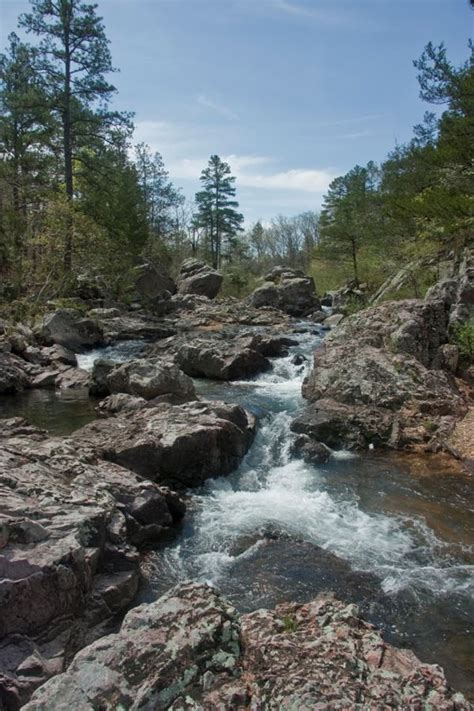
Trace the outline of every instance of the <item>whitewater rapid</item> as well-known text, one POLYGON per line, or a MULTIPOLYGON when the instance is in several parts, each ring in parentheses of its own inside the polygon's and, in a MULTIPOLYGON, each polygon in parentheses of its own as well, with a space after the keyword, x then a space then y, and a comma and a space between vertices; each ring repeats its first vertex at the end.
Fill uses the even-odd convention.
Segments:
POLYGON ((191 523, 176 544, 167 550, 161 563, 160 575, 164 565, 173 580, 196 579, 218 586, 224 577, 232 576, 234 568, 241 558, 251 556, 262 543, 262 534, 269 530, 275 535, 290 536, 323 549, 349 563, 352 569, 377 574, 384 593, 395 593, 407 587, 416 595, 444 593, 474 594, 473 567, 453 558, 453 545, 438 538, 422 517, 363 510, 354 488, 346 487, 339 474, 337 488, 331 484, 331 471, 340 462, 349 467, 354 455, 348 452, 335 452, 328 465, 314 466, 294 457, 291 451, 292 434, 289 426, 296 411, 302 406, 301 385, 314 346, 319 340, 305 334, 299 346, 286 357, 273 360, 273 370, 253 380, 218 386, 203 385, 203 395, 235 401, 254 410, 259 416, 259 429, 253 446, 236 473, 230 476, 207 481, 202 490, 190 492, 191 523), (294 365, 293 358, 295 351, 307 355, 306 365, 294 365), (254 536, 255 541, 241 552, 240 542, 254 536))

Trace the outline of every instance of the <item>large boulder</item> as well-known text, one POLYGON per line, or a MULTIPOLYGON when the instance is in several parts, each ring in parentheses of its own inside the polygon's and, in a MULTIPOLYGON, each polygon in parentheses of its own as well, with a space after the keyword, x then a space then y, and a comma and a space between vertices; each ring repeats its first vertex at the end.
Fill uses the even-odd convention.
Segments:
POLYGON ((86 460, 73 442, 49 437, 19 418, 2 421, 0 432, 0 636, 0 706, 14 710, 27 700, 32 691, 50 676, 63 671, 76 651, 105 633, 117 614, 126 609, 136 593, 140 577, 137 547, 161 542, 167 539, 184 512, 184 504, 176 494, 149 481, 142 480, 131 471, 109 462, 86 460))
POLYGON ((103 343, 103 333, 97 321, 93 319, 85 317, 78 311, 74 309, 59 309, 51 313, 45 315, 38 330, 38 336, 45 345, 49 345, 58 344, 74 351, 80 351, 85 348, 95 346, 103 343))
POLYGON ((358 313, 342 321, 315 353, 313 369, 303 383, 303 396, 312 404, 294 421, 293 430, 334 448, 355 448, 371 446, 386 446, 395 448, 440 447, 454 427, 467 411, 467 402, 451 374, 452 360, 446 352, 447 318, 443 301, 408 300, 399 302, 387 302, 358 313))
POLYGON ((441 667, 422 663, 411 651, 398 649, 385 642, 377 628, 360 618, 356 605, 341 602, 324 593, 308 604, 284 603, 271 610, 263 610, 241 615, 212 588, 202 584, 184 584, 174 588, 153 603, 135 608, 126 615, 119 632, 94 643, 77 654, 66 672, 50 680, 34 694, 25 711, 113 710, 170 709, 174 711, 216 709, 411 709, 434 708, 446 711, 466 711, 471 707, 462 694, 451 692, 441 667))
POLYGON ((159 268, 148 263, 145 263, 135 268, 135 287, 140 296, 145 302, 149 302, 159 298, 164 298, 169 297, 176 292, 176 285, 174 281, 168 273, 163 268, 159 268))
POLYGON ((197 486, 207 478, 228 474, 237 467, 249 448, 255 434, 255 418, 240 407, 220 402, 201 402, 195 401, 178 406, 165 404, 124 413, 119 416, 92 422, 75 432, 70 438, 79 446, 108 461, 117 463, 152 481, 183 486, 197 486))
POLYGON ((31 378, 25 370, 25 362, 19 357, 9 352, 0 352, 0 394, 9 394, 20 391, 27 387, 31 384, 31 378))
POLYGON ((181 267, 177 282, 178 292, 181 294, 194 294, 208 297, 209 299, 213 299, 217 296, 222 284, 223 276, 218 272, 205 263, 196 259, 188 259, 183 262, 181 267))
POLYGON ((106 376, 106 382, 110 393, 125 393, 149 400, 159 397, 165 398, 170 397, 177 403, 196 399, 196 395, 194 385, 190 377, 181 371, 177 366, 162 359, 140 359, 128 361, 112 368, 106 376))
POLYGON ((231 346, 223 342, 200 339, 194 339, 192 343, 182 345, 176 355, 176 361, 181 369, 191 377, 201 377, 219 380, 236 380, 251 377, 261 372, 271 369, 271 363, 262 353, 244 343, 231 346))
POLYGON ((250 298, 250 305, 256 308, 272 307, 283 311, 293 316, 304 316, 321 309, 321 305, 315 293, 315 287, 313 277, 308 277, 298 270, 294 270, 284 267, 276 267, 271 273, 267 275, 265 283, 254 291, 250 298))

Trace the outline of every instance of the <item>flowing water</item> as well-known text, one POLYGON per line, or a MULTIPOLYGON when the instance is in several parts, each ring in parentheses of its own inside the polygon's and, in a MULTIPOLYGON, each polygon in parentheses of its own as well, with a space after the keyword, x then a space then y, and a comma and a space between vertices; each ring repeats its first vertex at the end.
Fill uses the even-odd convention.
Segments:
POLYGON ((307 334, 287 358, 274 360, 273 370, 253 380, 227 384, 197 381, 201 396, 238 402, 259 416, 259 428, 254 444, 238 470, 231 476, 207 481, 199 491, 190 492, 188 515, 175 545, 147 556, 145 567, 147 581, 141 599, 152 599, 179 580, 196 579, 215 585, 242 610, 251 610, 286 600, 307 601, 323 590, 334 590, 338 596, 358 602, 366 616, 385 629, 387 638, 401 646, 411 646, 423 660, 443 664, 452 684, 470 693, 473 689, 469 678, 474 658, 469 635, 474 619, 473 597, 474 589, 472 545, 472 486, 470 478, 437 472, 415 477, 389 459, 371 452, 357 457, 347 452, 336 452, 326 465, 314 466, 292 457, 290 422, 302 405, 301 388, 305 367, 292 364, 295 350, 310 355, 316 338, 307 334))
MULTIPOLYGON (((414 477, 402 462, 370 451, 357 456, 337 451, 325 465, 312 466, 292 456, 290 422, 302 405, 301 384, 307 366, 292 363, 295 352, 310 356, 320 337, 300 333, 300 344, 287 357, 273 360, 273 370, 253 380, 231 383, 196 381, 198 393, 203 397, 240 403, 259 417, 259 427, 255 442, 238 470, 230 476, 207 481, 201 489, 189 491, 188 512, 174 545, 146 554, 144 561, 145 580, 139 600, 152 600, 178 581, 193 579, 216 585, 240 610, 247 611, 286 600, 307 601, 323 590, 333 590, 339 597, 358 603, 364 615, 384 630, 387 639, 400 646, 410 646, 423 661, 441 663, 452 685, 474 697, 472 632, 474 616, 472 478, 432 469, 429 456, 423 471, 414 477)), ((10 399, 21 413, 39 425, 63 434, 93 418, 93 403, 82 394, 74 393, 59 396, 49 391, 33 391, 10 399)), ((79 356, 79 366, 89 369, 99 355, 119 361, 138 355, 143 344, 134 341, 79 356)))

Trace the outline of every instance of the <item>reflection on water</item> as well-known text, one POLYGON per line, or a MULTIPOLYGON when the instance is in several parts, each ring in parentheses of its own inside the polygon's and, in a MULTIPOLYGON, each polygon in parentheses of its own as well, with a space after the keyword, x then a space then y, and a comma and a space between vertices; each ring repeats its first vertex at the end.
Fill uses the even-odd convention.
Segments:
POLYGON ((37 389, 23 391, 14 395, 0 396, 0 417, 22 417, 41 429, 45 429, 56 435, 68 435, 97 417, 94 411, 95 401, 89 398, 87 388, 69 390, 37 389))

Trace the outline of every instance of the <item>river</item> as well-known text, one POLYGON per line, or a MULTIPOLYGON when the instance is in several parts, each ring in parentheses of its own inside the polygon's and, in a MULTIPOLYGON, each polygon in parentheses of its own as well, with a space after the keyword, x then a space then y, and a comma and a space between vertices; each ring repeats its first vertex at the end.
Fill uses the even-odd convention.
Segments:
MULTIPOLYGON (((286 600, 307 601, 323 590, 333 590, 339 597, 358 603, 365 617, 384 629, 386 638, 395 644, 412 648, 423 661, 441 663, 452 686, 474 697, 472 631, 474 615, 474 573, 472 517, 472 481, 469 477, 432 469, 429 456, 418 475, 409 472, 403 461, 371 451, 356 456, 344 451, 335 453, 326 465, 309 465, 292 455, 290 423, 296 411, 304 405, 300 385, 320 337, 310 332, 298 335, 300 342, 286 357, 273 360, 273 370, 249 381, 226 383, 195 381, 201 397, 237 402, 258 415, 259 427, 254 444, 237 471, 228 477, 208 480, 202 488, 188 492, 188 513, 174 543, 143 557, 144 582, 138 601, 152 600, 178 581, 193 579, 216 585, 240 610, 248 611, 286 600), (308 359, 302 366, 292 361, 296 352, 308 359)), ((63 434, 65 429, 64 401, 52 395, 35 395, 47 399, 47 421, 41 423, 41 412, 36 412, 36 423, 63 434)), ((90 367, 99 354, 122 360, 138 353, 141 345, 136 342, 79 357, 81 367, 90 367)), ((74 411, 69 398, 67 406, 71 411, 70 431, 92 417, 92 403, 86 400, 74 411)), ((13 414, 28 414, 28 401, 31 415, 31 394, 10 400, 13 414)))

